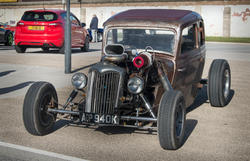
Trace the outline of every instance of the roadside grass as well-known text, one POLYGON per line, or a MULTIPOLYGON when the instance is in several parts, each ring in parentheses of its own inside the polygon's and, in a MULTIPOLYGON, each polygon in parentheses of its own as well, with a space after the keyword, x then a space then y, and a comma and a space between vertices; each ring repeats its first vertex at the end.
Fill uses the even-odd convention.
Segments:
POLYGON ((250 38, 246 38, 234 37, 219 37, 207 36, 206 39, 206 41, 222 42, 228 42, 243 43, 250 43, 250 38))

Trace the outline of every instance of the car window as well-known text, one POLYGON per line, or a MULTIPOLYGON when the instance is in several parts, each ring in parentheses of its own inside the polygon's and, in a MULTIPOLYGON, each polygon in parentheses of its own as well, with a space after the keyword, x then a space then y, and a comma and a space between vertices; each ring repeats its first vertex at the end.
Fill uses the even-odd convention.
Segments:
POLYGON ((203 22, 200 22, 199 27, 199 45, 201 46, 205 44, 205 40, 204 27, 203 22))
POLYGON ((71 15, 70 18, 72 24, 80 26, 80 22, 79 21, 75 16, 71 15))
MULTIPOLYGON (((72 13, 70 16, 71 23, 75 25, 81 26, 80 22, 72 13)), ((64 21, 66 21, 67 15, 67 13, 65 12, 61 14, 61 18, 62 17, 64 21)))
POLYGON ((118 29, 112 29, 108 31, 107 36, 107 44, 121 44, 129 48, 144 49, 149 46, 153 48, 153 50, 167 52, 173 54, 174 44, 175 34, 174 32, 169 30, 155 29, 138 29, 120 28, 118 29))
POLYGON ((194 49, 195 49, 196 41, 195 43, 196 38, 195 25, 190 25, 192 26, 189 26, 183 29, 182 32, 181 48, 181 53, 186 53, 184 52, 190 51, 194 49))
POLYGON ((58 17, 56 16, 58 15, 52 12, 32 12, 28 11, 30 12, 25 12, 23 16, 22 15, 22 20, 25 21, 52 21, 57 20, 58 17))

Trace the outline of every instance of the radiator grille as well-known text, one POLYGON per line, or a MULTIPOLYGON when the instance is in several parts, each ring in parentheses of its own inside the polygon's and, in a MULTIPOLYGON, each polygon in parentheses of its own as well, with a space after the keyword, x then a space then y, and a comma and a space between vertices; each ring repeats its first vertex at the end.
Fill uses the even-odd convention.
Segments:
POLYGON ((92 74, 92 80, 91 80, 93 84, 92 88, 91 101, 91 111, 92 113, 105 114, 113 114, 116 103, 119 90, 119 86, 120 76, 118 72, 109 71, 109 72, 100 73, 96 71, 93 71, 92 74))

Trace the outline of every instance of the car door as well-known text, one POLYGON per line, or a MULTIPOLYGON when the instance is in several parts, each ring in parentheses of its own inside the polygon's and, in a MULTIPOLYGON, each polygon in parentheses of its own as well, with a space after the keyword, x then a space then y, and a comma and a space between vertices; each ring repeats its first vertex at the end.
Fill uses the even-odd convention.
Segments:
POLYGON ((72 32, 72 46, 83 46, 84 41, 83 39, 84 35, 82 26, 81 25, 79 20, 72 14, 71 16, 72 32))
POLYGON ((175 87, 179 90, 183 92, 185 98, 186 104, 186 106, 190 106, 193 102, 196 94, 197 86, 197 80, 196 80, 198 69, 200 62, 200 50, 198 46, 197 39, 197 24, 193 24, 183 29, 182 32, 180 40, 181 42, 181 47, 180 51, 177 56, 176 69, 175 83, 175 87))

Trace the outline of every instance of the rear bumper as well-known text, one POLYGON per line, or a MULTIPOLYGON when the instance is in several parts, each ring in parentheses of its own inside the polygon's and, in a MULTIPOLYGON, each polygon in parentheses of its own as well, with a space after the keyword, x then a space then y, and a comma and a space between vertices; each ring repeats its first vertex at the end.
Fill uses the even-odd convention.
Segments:
POLYGON ((63 46, 63 43, 58 43, 54 44, 53 42, 35 42, 23 41, 19 41, 17 44, 15 41, 15 45, 28 47, 31 48, 38 48, 42 47, 55 48, 59 48, 63 46))
POLYGON ((21 34, 17 34, 16 32, 15 37, 15 45, 31 47, 44 47, 59 48, 63 46, 64 42, 64 38, 60 35, 56 34, 50 35, 41 35, 21 34))

